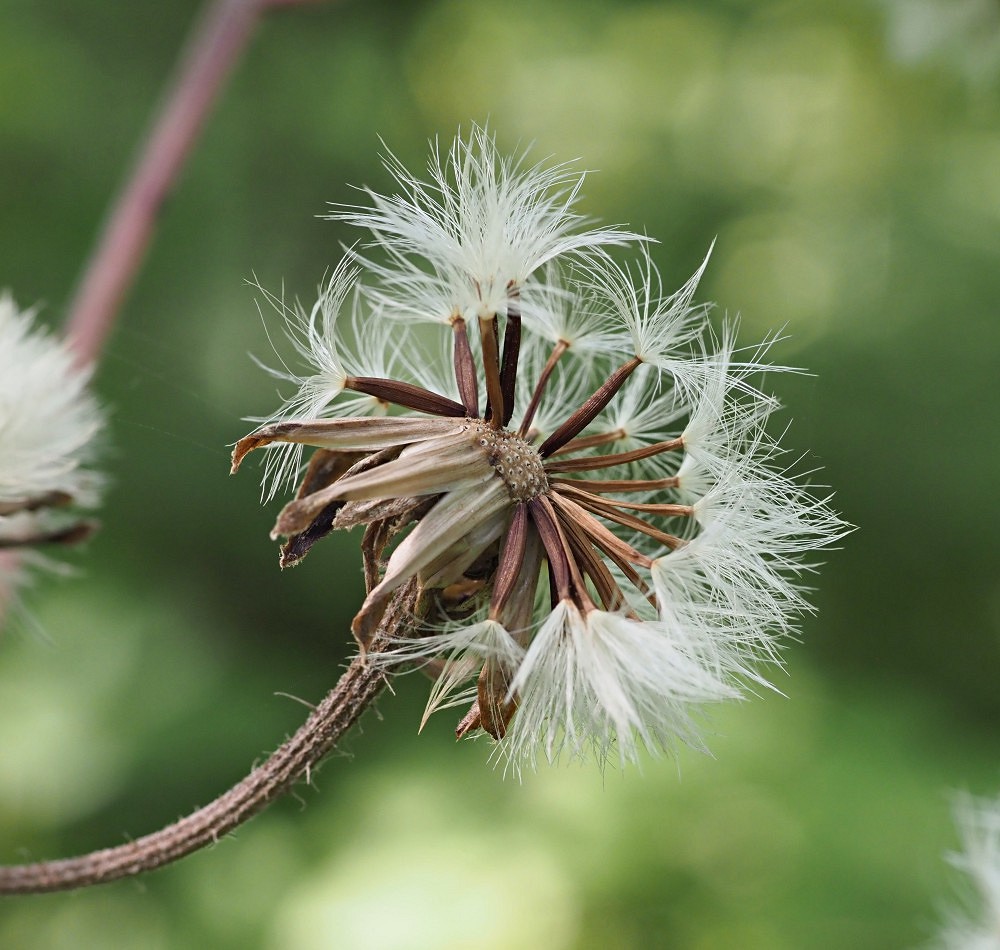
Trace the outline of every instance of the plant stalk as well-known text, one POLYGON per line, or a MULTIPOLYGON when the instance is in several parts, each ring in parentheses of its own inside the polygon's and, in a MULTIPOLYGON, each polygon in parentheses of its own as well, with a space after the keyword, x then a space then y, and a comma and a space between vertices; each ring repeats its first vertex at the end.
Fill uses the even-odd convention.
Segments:
MULTIPOLYGON (((0 867, 0 895, 39 893, 83 888, 156 870, 214 843, 253 817, 304 777, 308 782, 321 761, 388 684, 386 672, 366 660, 355 658, 332 690, 297 731, 266 760, 232 788, 207 805, 175 823, 143 837, 115 846, 72 858, 0 867)), ((396 593, 388 608, 368 654, 380 652, 391 639, 406 636, 413 623, 416 598, 414 581, 396 593)))

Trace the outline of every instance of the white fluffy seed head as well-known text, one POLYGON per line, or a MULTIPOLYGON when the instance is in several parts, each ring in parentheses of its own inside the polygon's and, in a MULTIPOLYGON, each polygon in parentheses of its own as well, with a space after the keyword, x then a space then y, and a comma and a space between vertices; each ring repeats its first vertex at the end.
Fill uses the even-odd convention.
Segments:
MULTIPOLYGON (((593 229, 573 209, 583 176, 564 165, 546 167, 500 157, 491 134, 476 127, 444 153, 435 146, 425 181, 412 175, 391 155, 386 164, 399 189, 392 197, 368 190, 369 207, 339 208, 332 216, 368 230, 369 242, 351 249, 311 314, 293 313, 295 347, 312 369, 307 374, 275 373, 298 389, 272 421, 302 415, 358 415, 383 408, 343 386, 347 375, 389 377, 413 383, 461 404, 431 408, 461 425, 489 425, 484 413, 488 386, 507 371, 508 334, 521 330, 510 433, 525 432, 514 469, 559 429, 568 441, 533 461, 536 484, 525 489, 496 446, 509 435, 482 435, 490 454, 476 466, 427 442, 405 450, 375 478, 416 481, 441 497, 393 550, 381 580, 367 600, 366 617, 405 579, 415 576, 430 589, 481 584, 469 621, 396 648, 386 660, 434 661, 442 671, 428 709, 476 695, 472 682, 485 657, 514 670, 509 700, 518 704, 501 751, 513 765, 593 750, 601 761, 635 759, 641 746, 668 750, 679 740, 701 748, 696 718, 704 705, 768 683, 760 666, 780 662, 778 646, 809 607, 800 581, 812 554, 835 543, 848 530, 824 499, 803 488, 765 427, 779 403, 757 387, 771 340, 750 351, 737 350, 735 321, 714 334, 695 295, 709 257, 678 291, 665 292, 644 238, 612 228, 593 229), (505 551, 516 502, 518 513, 530 570, 505 551), (495 329, 502 364, 485 373, 481 328, 495 329), (632 240, 642 245, 637 263, 616 264, 606 248, 632 240), (482 617, 496 577, 505 578, 490 614, 509 626, 482 617), (413 355, 417 323, 430 340, 426 359, 413 355), (477 316, 507 315, 515 300, 521 321, 478 322, 477 316), (524 414, 537 391, 541 396, 530 422, 524 414), (360 343, 345 346, 344 325, 360 343)), ((298 454, 277 473, 295 472, 298 454)))
POLYGON ((624 331, 630 341, 633 353, 645 362, 677 375, 683 368, 684 348, 703 333, 709 305, 696 305, 692 301, 711 254, 711 248, 699 268, 680 289, 671 294, 664 293, 661 275, 651 258, 648 245, 642 244, 640 258, 632 264, 621 265, 605 257, 588 263, 586 285, 591 293, 602 299, 613 319, 624 331))
POLYGON ((700 705, 738 697, 738 691, 719 677, 667 623, 641 621, 598 609, 585 613, 564 600, 553 609, 533 639, 511 685, 511 693, 520 696, 520 705, 507 740, 507 753, 513 763, 535 764, 538 748, 550 762, 564 754, 572 759, 593 752, 601 763, 614 756, 623 764, 637 759, 640 744, 652 750, 671 749, 678 740, 700 746, 695 720, 700 705))
POLYGON ((456 314, 468 319, 506 313, 512 292, 519 289, 548 262, 558 258, 588 258, 604 246, 637 240, 638 236, 614 227, 594 228, 573 208, 585 175, 568 164, 527 164, 526 153, 514 159, 499 154, 492 132, 474 125, 467 136, 457 135, 445 156, 434 142, 426 181, 415 177, 389 152, 384 164, 401 190, 391 197, 364 188, 372 206, 342 206, 329 216, 366 229, 386 261, 360 257, 376 279, 371 290, 389 315, 409 320, 448 322, 456 314))
POLYGON ((35 325, 33 311, 20 312, 8 292, 0 293, 0 503, 16 504, 52 493, 62 493, 78 504, 93 504, 101 481, 91 465, 94 453, 94 440, 104 419, 87 387, 89 372, 75 367, 73 357, 60 340, 35 325))
POLYGON ((550 345, 564 344, 575 354, 598 354, 618 359, 629 347, 627 334, 608 320, 608 314, 601 301, 587 292, 584 272, 570 268, 568 278, 554 261, 550 261, 539 273, 538 278, 527 281, 521 289, 519 302, 526 332, 537 334, 545 339, 550 345))

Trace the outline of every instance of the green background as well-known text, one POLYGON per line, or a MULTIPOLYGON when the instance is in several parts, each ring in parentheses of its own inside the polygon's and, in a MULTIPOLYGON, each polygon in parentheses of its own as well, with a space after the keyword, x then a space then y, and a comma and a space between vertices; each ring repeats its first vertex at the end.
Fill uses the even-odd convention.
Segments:
MULTIPOLYGON (((1000 8, 991 0, 807 2, 372 2, 275 12, 262 23, 164 212, 158 234, 103 359, 95 385, 109 412, 103 529, 66 579, 40 578, 0 640, 0 861, 65 856, 147 833, 215 796, 296 727, 331 685, 349 653, 348 623, 363 593, 355 534, 330 538, 298 569, 281 575, 268 533, 276 508, 260 509, 255 465, 230 479, 227 447, 278 404, 274 385, 247 356, 272 354, 248 278, 308 300, 350 232, 318 218, 329 201, 353 201, 352 184, 391 187, 377 159, 380 135, 411 169, 423 166, 428 138, 488 118, 505 150, 523 146, 597 170, 585 187, 585 212, 649 231, 667 283, 679 286, 719 238, 701 293, 741 319, 745 343, 785 327, 775 358, 816 373, 772 380, 794 420, 787 443, 822 467, 844 516, 859 527, 822 569, 801 643, 790 644, 782 691, 722 710, 712 719, 711 758, 689 752, 604 776, 593 764, 543 768, 515 783, 490 766, 487 742, 454 743, 447 714, 415 734, 427 687, 420 677, 402 677, 315 779, 220 845, 140 882, 0 903, 0 946, 15 948, 632 948, 893 948, 925 944, 960 887, 941 854, 957 844, 948 809, 951 789, 994 795, 1000 783, 1000 506, 997 501, 1000 418, 1000 8)), ((0 284, 58 326, 105 209, 126 170, 199 5, 52 0, 7 0, 0 8, 0 284)))

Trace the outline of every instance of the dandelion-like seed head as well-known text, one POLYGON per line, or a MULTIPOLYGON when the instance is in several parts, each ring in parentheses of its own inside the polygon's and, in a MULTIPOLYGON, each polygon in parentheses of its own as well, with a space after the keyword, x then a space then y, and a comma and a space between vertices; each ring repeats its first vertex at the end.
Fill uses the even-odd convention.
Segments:
POLYGON ((102 481, 92 467, 94 439, 102 424, 102 415, 87 388, 89 374, 75 367, 72 356, 62 343, 34 324, 34 311, 19 311, 9 293, 0 293, 0 550, 79 541, 91 533, 93 524, 74 515, 74 509, 95 505, 102 481))
POLYGON ((363 526, 362 550, 368 594, 351 627, 363 651, 370 646, 391 596, 406 583, 418 586, 420 610, 411 631, 371 656, 372 663, 419 665, 435 677, 427 712, 465 702, 459 736, 482 730, 496 739, 513 765, 594 751, 599 759, 633 760, 642 748, 671 750, 678 740, 700 748, 699 717, 706 706, 767 682, 760 665, 777 662, 780 642, 808 608, 799 580, 810 553, 834 543, 847 530, 824 498, 815 498, 780 461, 781 450, 765 428, 778 403, 755 386, 767 347, 738 352, 732 324, 716 337, 694 295, 708 259, 678 291, 665 295, 645 238, 616 228, 594 228, 573 209, 583 177, 566 165, 548 167, 502 158, 485 129, 456 139, 444 160, 435 145, 427 183, 388 160, 400 192, 390 197, 368 192, 372 206, 335 212, 368 234, 336 272, 344 287, 322 298, 321 316, 292 316, 292 339, 314 373, 278 373, 297 387, 280 412, 236 445, 234 470, 253 449, 316 448, 305 468, 294 455, 266 472, 271 486, 294 471, 300 486, 274 524, 284 567, 300 562, 314 544, 335 529, 363 526), (387 356, 348 357, 341 330, 346 312, 356 339, 377 342, 387 356), (619 265, 608 249, 628 242, 638 246, 638 261, 619 265), (419 352, 406 335, 415 323, 438 340, 419 352), (358 400, 384 408, 381 416, 361 415, 358 400))
POLYGON ((414 176, 389 152, 384 163, 400 191, 389 197, 364 188, 371 206, 337 206, 329 217, 363 228, 370 236, 363 246, 379 250, 381 258, 355 251, 356 258, 378 280, 366 286, 366 292, 383 307, 386 317, 422 322, 439 322, 502 315, 533 276, 537 281, 548 261, 584 260, 601 248, 632 242, 637 236, 616 227, 586 227, 588 220, 572 209, 585 176, 570 164, 529 164, 526 155, 513 159, 499 153, 492 132, 474 125, 467 135, 458 134, 445 155, 434 142, 425 181, 414 176))

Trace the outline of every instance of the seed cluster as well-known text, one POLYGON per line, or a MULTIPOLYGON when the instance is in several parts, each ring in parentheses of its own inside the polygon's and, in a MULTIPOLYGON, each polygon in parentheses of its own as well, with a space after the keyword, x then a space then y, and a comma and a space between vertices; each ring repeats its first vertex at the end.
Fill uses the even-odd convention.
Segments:
POLYGON ((483 448, 490 462, 506 485, 514 502, 525 502, 548 490, 548 482, 539 453, 530 443, 506 429, 496 429, 488 424, 477 420, 474 425, 479 434, 479 443, 483 448))
POLYGON ((310 361, 312 373, 286 376, 301 386, 280 416, 237 443, 234 468, 248 451, 274 443, 293 444, 278 474, 298 470, 300 445, 320 447, 272 534, 286 538, 284 564, 338 527, 363 523, 367 595, 351 626, 361 650, 372 650, 393 594, 414 579, 441 625, 436 632, 401 630, 382 663, 414 662, 438 673, 427 712, 476 696, 456 730, 459 737, 480 728, 499 741, 510 733, 511 760, 594 748, 599 758, 635 759, 639 742, 669 749, 675 738, 697 742, 692 705, 738 697, 741 682, 765 683, 753 667, 770 658, 807 604, 797 586, 801 557, 840 538, 846 529, 824 500, 813 498, 773 462, 782 452, 763 428, 777 402, 751 383, 767 344, 741 357, 731 324, 717 337, 707 323, 708 306, 693 302, 704 265, 678 290, 666 295, 643 236, 615 228, 583 230, 572 208, 582 178, 563 166, 531 166, 498 155, 491 135, 478 127, 443 158, 435 149, 425 184, 390 159, 397 196, 371 194, 373 208, 350 208, 334 216, 363 228, 388 260, 371 260, 353 249, 338 266, 314 309, 297 317, 292 341, 310 361), (434 322, 441 365, 424 367, 412 361, 409 323, 434 322), (336 327, 344 317, 352 320, 361 353, 347 351, 336 327), (607 249, 637 243, 640 259, 620 266, 607 249), (370 418, 371 400, 409 411, 370 418))

